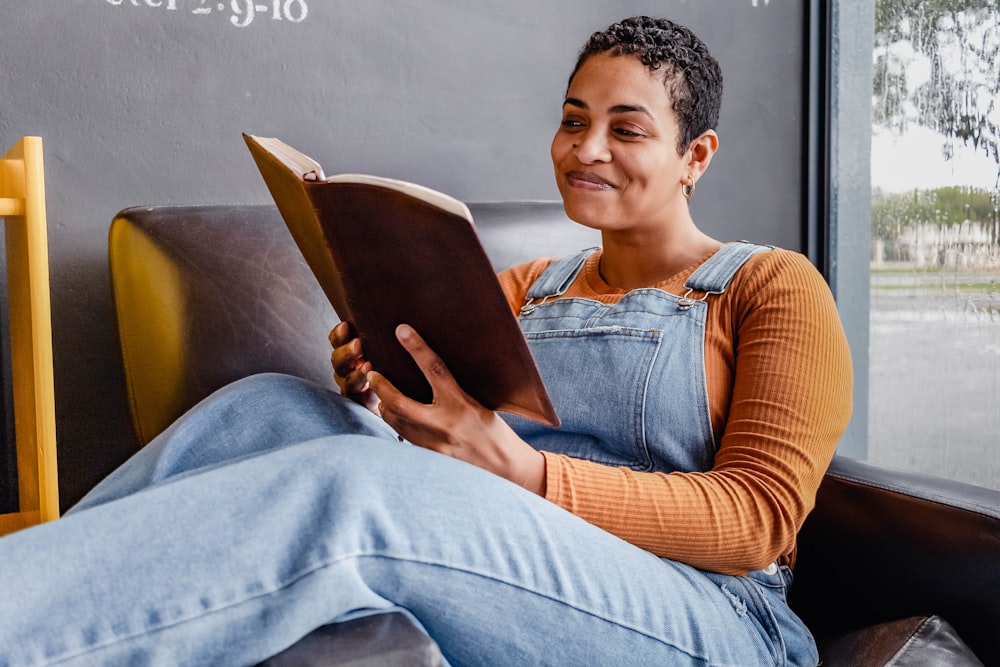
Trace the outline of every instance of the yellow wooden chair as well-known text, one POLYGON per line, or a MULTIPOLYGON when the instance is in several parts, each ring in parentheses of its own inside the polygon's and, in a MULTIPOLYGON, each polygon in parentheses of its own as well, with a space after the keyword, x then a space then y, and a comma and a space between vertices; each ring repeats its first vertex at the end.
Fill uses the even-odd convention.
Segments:
POLYGON ((6 264, 8 291, 11 369, 19 495, 19 511, 0 515, 0 536, 31 525, 58 518, 59 512, 55 433, 53 365, 42 139, 28 136, 18 141, 0 161, 0 217, 5 219, 6 264))

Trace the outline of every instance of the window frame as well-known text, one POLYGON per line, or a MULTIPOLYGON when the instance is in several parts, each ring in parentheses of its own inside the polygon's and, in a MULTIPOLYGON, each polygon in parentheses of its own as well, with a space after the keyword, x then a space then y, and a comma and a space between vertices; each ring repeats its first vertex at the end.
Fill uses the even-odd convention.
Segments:
POLYGON ((871 119, 872 45, 874 41, 874 4, 840 0, 809 0, 808 12, 806 86, 806 166, 803 185, 806 204, 804 235, 807 255, 827 279, 835 298, 851 351, 854 371, 853 414, 837 452, 850 458, 867 459, 868 448, 869 344, 871 201, 871 119))

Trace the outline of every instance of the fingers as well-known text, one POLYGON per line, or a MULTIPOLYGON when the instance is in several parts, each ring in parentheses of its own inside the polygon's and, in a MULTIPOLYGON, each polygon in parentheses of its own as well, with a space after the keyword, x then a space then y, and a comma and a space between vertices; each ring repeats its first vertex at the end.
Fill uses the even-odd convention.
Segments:
POLYGON ((350 325, 345 322, 339 322, 331 331, 329 335, 329 340, 335 355, 339 355, 338 359, 343 357, 349 349, 356 354, 360 354, 360 341, 351 329, 350 325))
POLYGON ((345 376, 340 377, 340 385, 343 391, 347 394, 361 394, 369 390, 370 384, 368 379, 368 375, 372 370, 371 363, 365 362, 356 369, 345 376))
MULTIPOLYGON (((377 371, 367 373, 366 377, 370 387, 380 398, 378 411, 383 420, 402 437, 415 443, 421 442, 425 439, 421 435, 425 428, 424 421, 428 418, 427 410, 430 406, 414 400, 402 393, 387 378, 377 371)), ((443 363, 412 328, 406 325, 400 325, 396 330, 397 338, 401 344, 411 355, 430 383, 435 398, 438 390, 427 369, 436 365, 446 373, 443 363)), ((439 374, 442 370, 435 370, 434 374, 439 374)))
POLYGON ((367 362, 363 359, 361 343, 359 339, 354 339, 345 344, 334 348, 331 354, 331 363, 335 374, 345 379, 358 372, 367 362))
POLYGON ((413 401, 401 393, 387 378, 376 371, 372 371, 367 374, 366 379, 372 389, 380 398, 378 409, 379 415, 391 425, 400 420, 398 416, 402 411, 398 406, 405 402, 413 401))
POLYGON ((472 407, 472 401, 459 386, 442 360, 409 325, 400 325, 396 331, 397 339, 412 357, 429 382, 433 397, 431 403, 425 404, 414 400, 400 392, 392 383, 377 371, 367 375, 371 389, 382 399, 379 411, 385 421, 401 435, 412 443, 440 450, 440 443, 449 440, 449 433, 465 412, 472 407))
POLYGON ((351 337, 351 329, 349 323, 341 321, 330 330, 329 339, 331 346, 337 347, 347 342, 351 337))
POLYGON ((379 412, 387 423, 412 442, 428 439, 419 437, 422 433, 442 430, 441 425, 426 409, 434 406, 447 408, 437 412, 448 413, 470 404, 471 400, 458 385, 442 360, 409 325, 400 325, 396 330, 397 339, 412 357, 429 382, 433 396, 432 403, 428 405, 417 402, 402 394, 382 375, 373 371, 372 365, 364 356, 361 341, 348 323, 340 322, 328 335, 332 346, 331 361, 337 383, 345 396, 379 412))
POLYGON ((363 356, 362 345, 349 323, 341 322, 332 329, 329 335, 329 340, 334 349, 331 353, 331 362, 334 372, 335 380, 343 395, 375 412, 378 407, 378 396, 371 391, 367 376, 372 371, 372 366, 363 356))
MULTIPOLYGON (((329 339, 332 346, 331 361, 335 374, 353 387, 359 387, 367 382, 366 376, 372 369, 371 363, 364 359, 362 345, 348 323, 342 321, 332 329, 329 335, 329 339)), ((396 334, 400 343, 411 355, 436 393, 439 388, 448 390, 458 387, 450 372, 440 358, 410 326, 403 324, 397 327, 396 334)))
POLYGON ((410 325, 402 324, 396 328, 396 336, 400 343, 410 354, 430 384, 435 397, 439 395, 439 390, 446 391, 458 390, 458 386, 451 373, 438 355, 430 348, 419 334, 410 325))
POLYGON ((331 361, 335 374, 342 378, 347 378, 363 364, 363 357, 361 341, 352 332, 349 324, 341 322, 330 332, 329 339, 332 346, 331 361))

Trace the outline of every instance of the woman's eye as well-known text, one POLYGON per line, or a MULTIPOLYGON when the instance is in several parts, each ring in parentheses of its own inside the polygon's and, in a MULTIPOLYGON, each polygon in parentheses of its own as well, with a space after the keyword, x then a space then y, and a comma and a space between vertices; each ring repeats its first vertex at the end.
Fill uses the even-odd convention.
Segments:
POLYGON ((616 134, 624 137, 631 138, 639 137, 644 136, 642 132, 632 128, 620 127, 613 130, 616 134))
POLYGON ((583 127, 583 123, 576 119, 563 119, 561 122, 561 126, 565 128, 576 128, 583 127))

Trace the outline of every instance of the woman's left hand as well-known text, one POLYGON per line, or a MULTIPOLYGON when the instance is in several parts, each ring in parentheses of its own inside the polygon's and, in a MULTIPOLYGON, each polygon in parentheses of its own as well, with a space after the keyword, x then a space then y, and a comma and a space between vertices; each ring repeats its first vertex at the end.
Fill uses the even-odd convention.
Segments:
POLYGON ((462 389, 439 357, 410 326, 403 324, 396 329, 397 339, 413 358, 429 382, 433 395, 431 403, 426 404, 415 401, 403 395, 382 375, 373 371, 368 376, 371 386, 381 400, 380 412, 384 420, 401 436, 413 444, 471 463, 499 475, 540 495, 545 493, 545 460, 543 455, 524 441, 494 412, 481 405, 462 389))

